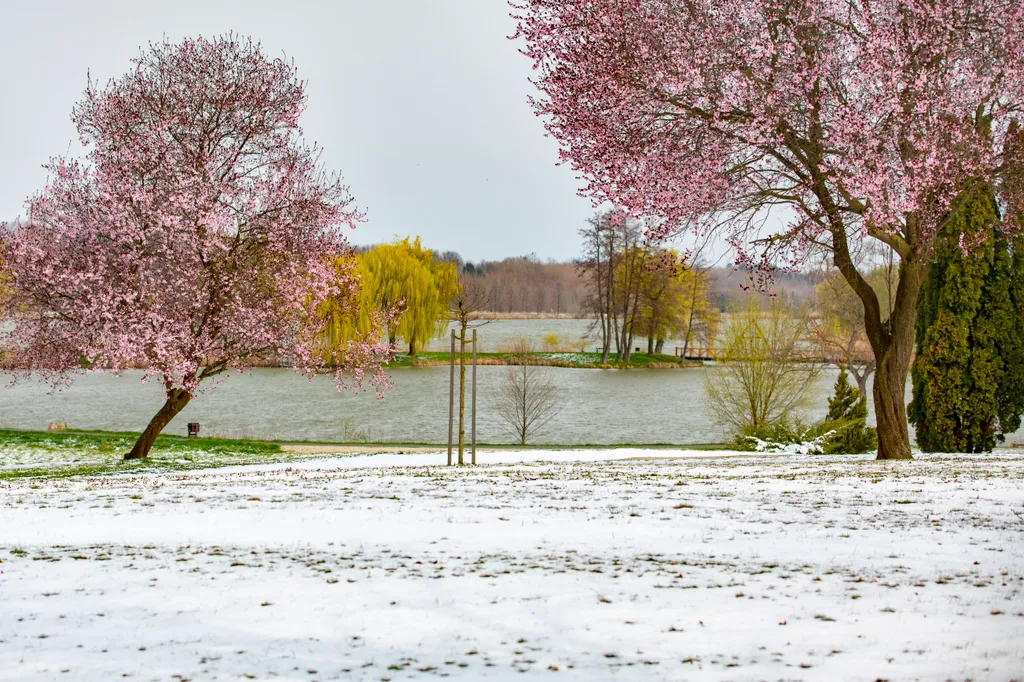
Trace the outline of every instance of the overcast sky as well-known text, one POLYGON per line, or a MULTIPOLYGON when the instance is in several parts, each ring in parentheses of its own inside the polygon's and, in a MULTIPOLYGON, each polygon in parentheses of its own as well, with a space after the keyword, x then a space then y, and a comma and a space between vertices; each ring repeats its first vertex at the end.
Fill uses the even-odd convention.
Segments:
POLYGON ((24 213, 24 200, 46 183, 42 166, 52 155, 78 151, 77 137, 68 116, 86 87, 87 71, 103 82, 123 74, 140 47, 165 35, 170 39, 234 31, 260 40, 267 54, 292 57, 308 86, 309 106, 301 121, 307 138, 322 144, 326 166, 342 172, 370 221, 350 235, 354 244, 367 244, 391 239, 392 235, 419 234, 429 248, 458 251, 473 261, 535 252, 541 259, 571 259, 579 252, 577 230, 593 212, 590 202, 576 195, 579 183, 568 166, 556 166, 557 148, 528 104, 530 63, 507 38, 515 29, 504 0, 338 0, 271 2, 260 0, 174 0, 170 2, 107 0, 38 0, 34 2, 5 2, 0 60, 0 220, 24 213))

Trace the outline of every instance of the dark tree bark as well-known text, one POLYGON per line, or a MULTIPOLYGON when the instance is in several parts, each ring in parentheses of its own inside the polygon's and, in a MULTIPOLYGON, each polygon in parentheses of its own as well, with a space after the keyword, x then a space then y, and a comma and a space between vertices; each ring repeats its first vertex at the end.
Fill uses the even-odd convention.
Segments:
POLYGON ((857 384, 860 395, 866 399, 868 396, 867 383, 870 376, 874 371, 875 367, 874 361, 866 363, 860 370, 854 363, 849 363, 846 367, 849 372, 854 378, 857 384))
POLYGON ((873 397, 875 409, 878 440, 877 459, 912 459, 909 443, 909 434, 906 414, 905 397, 905 387, 911 361, 902 359, 903 353, 893 349, 879 363, 873 387, 873 397))
POLYGON ((614 247, 612 243, 614 235, 606 224, 607 218, 602 215, 596 215, 588 221, 588 227, 581 229, 580 233, 584 240, 584 255, 575 263, 579 276, 590 281, 586 287, 590 292, 585 304, 597 318, 596 328, 600 331, 601 351, 601 362, 607 364, 612 336, 610 300, 611 296, 610 289, 612 282, 606 278, 606 274, 613 266, 614 247))
POLYGON ((906 406, 905 389, 913 357, 915 324, 919 295, 930 266, 930 258, 923 257, 915 251, 902 261, 900 267, 900 280, 892 312, 883 325, 868 325, 867 331, 877 363, 873 392, 878 433, 878 459, 911 459, 906 406))
POLYGON ((888 318, 883 321, 877 297, 869 285, 854 269, 847 250, 845 239, 835 239, 835 257, 837 265, 864 303, 866 332, 876 361, 873 395, 878 436, 878 459, 912 459, 906 410, 905 389, 913 356, 916 309, 921 287, 928 271, 929 259, 913 247, 903 255, 900 265, 900 279, 894 304, 888 318))
POLYGON ((126 460, 147 458, 156 438, 173 418, 184 409, 192 398, 192 394, 184 389, 179 388, 168 390, 167 399, 165 403, 152 419, 135 444, 130 452, 123 457, 126 460))
POLYGON ((912 459, 906 415, 905 389, 913 354, 917 303, 922 285, 928 271, 934 241, 920 240, 916 215, 908 216, 904 234, 894 235, 876 231, 871 234, 886 243, 900 255, 900 277, 894 302, 887 318, 883 320, 880 302, 872 287, 858 271, 850 254, 846 228, 839 209, 826 187, 823 175, 812 166, 812 176, 815 180, 815 192, 821 204, 831 232, 833 262, 864 305, 865 330, 876 362, 876 373, 873 391, 878 439, 878 459, 912 459))

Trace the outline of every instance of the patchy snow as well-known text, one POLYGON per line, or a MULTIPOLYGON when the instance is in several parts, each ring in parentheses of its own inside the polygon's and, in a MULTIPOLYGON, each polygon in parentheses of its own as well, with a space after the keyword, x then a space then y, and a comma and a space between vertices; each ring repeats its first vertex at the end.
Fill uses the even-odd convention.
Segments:
MULTIPOLYGON (((486 465, 573 463, 577 464, 635 459, 696 459, 741 457, 752 456, 750 452, 718 450, 685 451, 662 449, 627 448, 603 449, 564 449, 560 450, 538 449, 496 449, 478 448, 478 464, 486 465)), ((408 452, 389 452, 361 455, 333 456, 293 462, 277 462, 272 464, 236 467, 222 467, 215 470, 222 473, 282 471, 292 469, 327 472, 340 469, 355 469, 401 467, 426 467, 444 465, 447 461, 447 450, 421 451, 416 450, 408 452)), ((467 447, 464 453, 464 461, 469 462, 472 455, 467 447)), ((457 449, 453 449, 453 460, 457 460, 457 449)), ((308 449, 305 454, 317 454, 308 449)))
POLYGON ((0 447, 0 470, 82 465, 97 465, 111 462, 116 458, 122 457, 124 453, 117 453, 102 451, 97 448, 84 446, 73 436, 67 439, 65 446, 58 449, 34 444, 30 445, 3 443, 0 447))
POLYGON ((0 680, 211 679, 347 680, 482 679, 656 680, 703 679, 1024 680, 1024 455, 923 457, 913 462, 879 463, 867 457, 776 456, 624 450, 486 453, 487 466, 457 469, 434 466, 444 454, 376 455, 170 474, 0 481, 0 680))
POLYGON ((791 454, 799 454, 803 455, 812 454, 820 454, 824 452, 824 442, 836 432, 831 430, 809 441, 794 443, 781 443, 769 440, 762 440, 752 436, 746 436, 747 439, 754 442, 755 446, 755 451, 760 453, 791 454))

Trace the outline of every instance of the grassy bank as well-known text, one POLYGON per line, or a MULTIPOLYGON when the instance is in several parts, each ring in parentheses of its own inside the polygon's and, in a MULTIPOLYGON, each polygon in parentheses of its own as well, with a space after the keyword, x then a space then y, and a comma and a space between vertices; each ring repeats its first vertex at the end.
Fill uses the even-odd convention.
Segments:
MULTIPOLYGON (((159 436, 148 459, 125 462, 122 458, 138 437, 137 433, 93 431, 70 431, 55 433, 42 431, 0 430, 0 481, 31 477, 101 476, 123 473, 156 473, 240 465, 296 462, 318 458, 378 452, 401 453, 419 450, 445 450, 447 443, 375 443, 371 442, 331 443, 312 441, 265 441, 213 438, 190 438, 168 435, 159 436)), ((478 448, 487 450, 524 449, 541 450, 642 448, 707 450, 724 448, 722 444, 683 445, 663 443, 610 445, 606 444, 545 444, 522 446, 517 445, 478 443, 478 448)))
POLYGON ((204 438, 190 438, 168 435, 158 437, 147 460, 123 461, 123 454, 129 452, 139 434, 122 432, 69 431, 56 433, 40 431, 0 430, 0 480, 36 476, 104 475, 123 472, 177 470, 278 461, 285 455, 279 443, 234 439, 204 438))
MULTIPOLYGON (((577 352, 535 352, 527 354, 530 364, 568 368, 611 369, 668 368, 695 367, 697 363, 684 360, 672 355, 658 354, 634 353, 629 362, 619 362, 612 356, 607 363, 601 362, 601 353, 577 352)), ((439 366, 449 364, 451 355, 447 352, 421 352, 414 356, 400 354, 390 363, 391 367, 439 366)), ((505 352, 478 353, 477 360, 479 365, 512 365, 521 364, 521 354, 505 352)))

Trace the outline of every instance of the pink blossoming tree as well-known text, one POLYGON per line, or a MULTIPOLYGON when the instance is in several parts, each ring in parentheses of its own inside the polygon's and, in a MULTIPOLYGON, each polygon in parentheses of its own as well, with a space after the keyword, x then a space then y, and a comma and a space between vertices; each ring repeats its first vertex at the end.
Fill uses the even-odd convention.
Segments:
POLYGON ((913 349, 916 303, 944 219, 974 192, 999 184, 1013 165, 1005 152, 1024 105, 1024 3, 1015 0, 513 0, 525 54, 534 61, 542 96, 534 104, 563 149, 562 155, 587 181, 587 193, 637 214, 661 219, 651 236, 662 239, 684 230, 724 229, 740 263, 767 273, 772 266, 797 264, 814 249, 826 249, 863 304, 867 334, 878 365, 873 391, 881 459, 911 458, 903 392, 913 349), (851 253, 869 239, 880 243, 899 259, 900 281, 891 316, 857 268, 851 253), (787 220, 764 221, 779 206, 787 220))
MULTIPOLYGON (((322 306, 353 311, 359 284, 353 269, 336 267, 337 256, 348 249, 342 230, 362 220, 342 179, 322 169, 317 148, 304 145, 298 120, 305 105, 304 85, 291 62, 267 58, 256 43, 233 36, 153 44, 136 58, 130 72, 102 88, 91 83, 72 116, 88 154, 84 161, 56 157, 49 165, 49 185, 29 201, 30 215, 3 239, 10 295, 5 311, 14 327, 0 333, 3 366, 19 375, 37 375, 58 385, 81 368, 108 370, 139 368, 162 383, 167 398, 126 458, 145 458, 158 434, 214 376, 255 362, 284 360, 309 373, 324 365, 322 306)), ((373 334, 327 353, 339 387, 358 388, 367 379, 379 389, 387 383, 380 366, 392 351, 373 334)))

